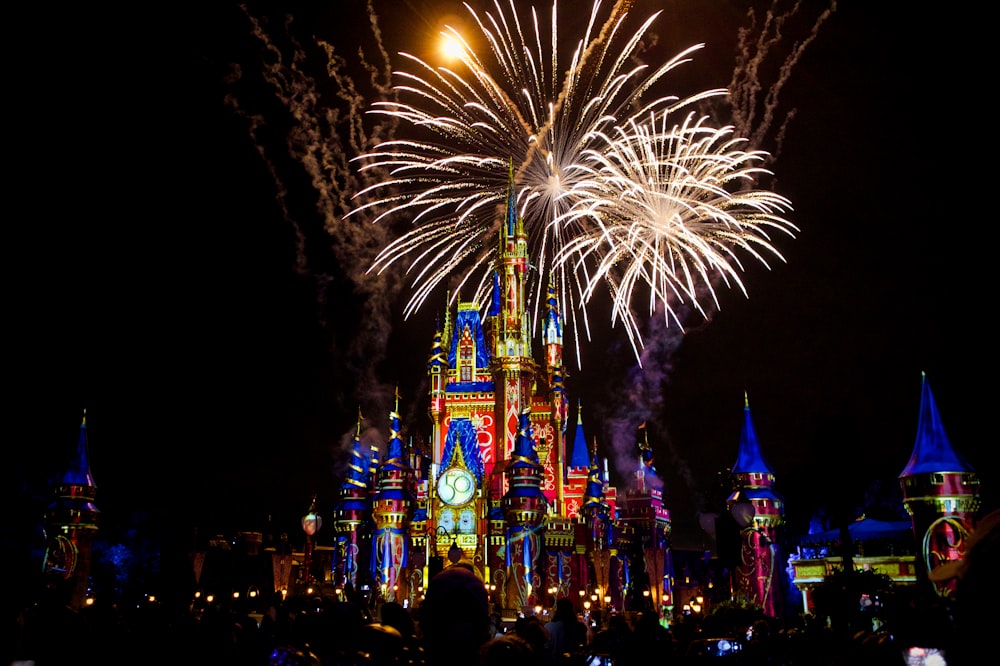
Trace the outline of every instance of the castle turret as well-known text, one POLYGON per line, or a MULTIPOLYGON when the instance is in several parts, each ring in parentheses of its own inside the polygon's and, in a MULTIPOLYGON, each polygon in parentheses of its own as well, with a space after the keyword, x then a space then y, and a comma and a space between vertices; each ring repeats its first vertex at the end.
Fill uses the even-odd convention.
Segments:
POLYGON ((605 481, 598 461, 596 439, 592 451, 586 488, 580 512, 589 531, 586 547, 588 556, 590 573, 588 577, 600 591, 595 590, 601 599, 610 588, 610 573, 613 539, 611 508, 605 497, 605 481))
POLYGON ((85 411, 80 427, 75 455, 59 482, 54 488, 54 498, 47 510, 45 518, 46 551, 44 557, 44 569, 47 583, 62 597, 69 608, 77 610, 83 606, 89 589, 93 542, 98 531, 100 512, 95 503, 97 488, 90 469, 86 415, 85 411))
POLYGON ((442 420, 445 414, 445 394, 446 372, 448 366, 446 354, 442 341, 442 331, 439 324, 435 331, 432 347, 427 363, 427 368, 430 387, 429 392, 430 396, 429 413, 432 424, 432 436, 431 447, 433 463, 440 461, 433 459, 433 455, 441 451, 442 444, 440 440, 442 431, 442 420))
POLYGON ((521 415, 516 446, 511 457, 507 470, 509 489, 500 502, 507 525, 507 550, 508 586, 506 592, 507 603, 515 608, 528 608, 534 605, 541 591, 537 589, 542 579, 540 568, 543 540, 540 528, 547 510, 547 502, 541 489, 542 469, 535 447, 529 414, 526 409, 521 415))
POLYGON ((412 491, 411 476, 413 472, 408 463, 409 459, 400 432, 397 391, 395 408, 390 414, 391 429, 386 456, 378 472, 377 492, 372 503, 372 517, 374 524, 372 551, 372 574, 384 600, 398 600, 410 595, 406 587, 409 547, 409 527, 416 501, 412 491))
POLYGON ((368 560, 369 550, 367 540, 370 534, 367 528, 370 520, 371 502, 368 490, 369 462, 363 454, 360 438, 361 416, 359 409, 358 421, 347 472, 340 486, 339 497, 334 509, 334 529, 336 534, 333 560, 332 564, 334 584, 338 586, 349 584, 357 590, 358 584, 358 572, 363 569, 368 560))
POLYGON ((565 375, 562 356, 563 344, 562 326, 554 285, 550 282, 548 287, 547 308, 543 338, 546 351, 546 367, 552 408, 551 417, 554 428, 555 441, 549 449, 555 454, 550 454, 550 458, 554 458, 551 464, 555 480, 556 489, 555 496, 555 513, 560 516, 566 516, 565 487, 567 480, 567 467, 565 430, 567 425, 568 405, 564 381, 565 375))
POLYGON ((775 474, 761 453, 750 414, 748 399, 745 393, 744 417, 737 460, 732 469, 735 490, 727 499, 727 506, 740 527, 741 556, 734 575, 733 592, 735 600, 759 605, 765 614, 771 617, 779 617, 781 610, 781 596, 779 582, 781 563, 776 544, 777 527, 782 524, 784 508, 782 497, 774 490, 775 474))
POLYGON ((963 456, 953 448, 947 436, 926 376, 922 373, 921 399, 916 440, 909 461, 899 476, 903 494, 903 505, 911 517, 915 540, 920 548, 918 574, 923 588, 943 597, 950 597, 954 591, 954 579, 937 582, 927 580, 927 575, 936 568, 963 555, 966 541, 975 526, 975 515, 980 505, 980 484, 978 476, 963 456))
POLYGON ((616 535, 618 557, 622 564, 622 581, 612 581, 612 593, 622 594, 625 609, 649 611, 657 610, 661 615, 667 611, 672 597, 669 578, 671 570, 670 551, 671 520, 669 511, 664 504, 662 483, 656 474, 653 452, 648 440, 648 430, 644 422, 637 430, 637 466, 634 484, 626 489, 618 504, 617 511, 618 515, 616 535))

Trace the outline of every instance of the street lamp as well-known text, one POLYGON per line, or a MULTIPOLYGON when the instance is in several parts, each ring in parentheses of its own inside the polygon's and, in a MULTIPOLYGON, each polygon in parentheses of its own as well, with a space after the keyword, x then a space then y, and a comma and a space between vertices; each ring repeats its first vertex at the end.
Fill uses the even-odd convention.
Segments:
POLYGON ((301 520, 302 527, 306 535, 306 542, 304 552, 304 558, 303 567, 305 571, 304 583, 309 584, 313 580, 312 571, 313 538, 322 526, 322 519, 316 512, 316 498, 314 495, 306 515, 301 520))

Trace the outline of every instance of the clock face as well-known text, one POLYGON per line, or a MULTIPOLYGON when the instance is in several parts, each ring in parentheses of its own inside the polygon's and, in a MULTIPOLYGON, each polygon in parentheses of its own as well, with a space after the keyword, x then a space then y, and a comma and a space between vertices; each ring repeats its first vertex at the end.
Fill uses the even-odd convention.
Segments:
POLYGON ((460 468, 452 467, 443 472, 438 482, 437 493, 440 500, 445 503, 454 506, 467 503, 474 496, 476 485, 473 476, 466 470, 460 468))

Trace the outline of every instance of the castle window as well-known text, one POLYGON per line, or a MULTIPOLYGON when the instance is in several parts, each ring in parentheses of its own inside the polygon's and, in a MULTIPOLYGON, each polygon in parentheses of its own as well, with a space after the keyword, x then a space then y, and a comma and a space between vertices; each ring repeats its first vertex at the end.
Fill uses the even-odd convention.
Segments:
POLYGON ((460 381, 465 382, 473 381, 474 375, 475 343, 470 329, 467 325, 463 330, 459 343, 458 358, 460 381))

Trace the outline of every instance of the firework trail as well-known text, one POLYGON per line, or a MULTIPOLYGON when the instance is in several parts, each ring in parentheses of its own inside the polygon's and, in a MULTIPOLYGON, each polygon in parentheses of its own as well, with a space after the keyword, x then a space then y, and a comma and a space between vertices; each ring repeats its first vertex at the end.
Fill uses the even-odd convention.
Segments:
POLYGON ((772 137, 772 129, 781 108, 781 95, 803 53, 816 38, 821 27, 836 10, 836 2, 831 0, 828 7, 815 17, 805 37, 794 41, 789 48, 785 46, 788 23, 799 15, 803 3, 796 1, 787 9, 781 9, 781 0, 776 0, 766 9, 762 21, 752 5, 747 11, 747 25, 739 29, 736 62, 728 88, 730 94, 724 99, 738 134, 748 137, 754 146, 773 144, 768 159, 774 159, 780 153, 788 125, 797 114, 794 108, 787 110, 772 137), (763 73, 769 66, 777 68, 777 74, 773 81, 765 82, 763 73), (775 63, 775 49, 781 49, 782 59, 775 63))
MULTIPOLYGON (((395 134, 396 121, 391 118, 374 118, 364 113, 372 99, 393 98, 390 88, 391 70, 372 0, 367 0, 362 9, 369 31, 358 31, 358 41, 365 43, 352 54, 317 36, 306 42, 297 37, 298 16, 253 14, 243 6, 252 44, 250 62, 231 65, 225 102, 232 112, 244 120, 251 141, 274 182, 277 205, 294 238, 294 267, 299 276, 312 282, 318 322, 330 333, 331 356, 336 362, 330 384, 340 391, 336 412, 349 414, 361 404, 374 415, 389 413, 394 387, 376 374, 379 361, 385 358, 402 284, 392 275, 377 277, 366 273, 377 251, 390 241, 390 231, 361 215, 346 219, 352 195, 386 176, 377 169, 359 174, 349 160, 395 134), (356 328, 347 338, 333 327, 347 315, 354 320, 356 328), (309 67, 312 61, 324 62, 325 68, 309 67)), ((387 424, 375 417, 363 435, 366 442, 384 442, 387 424)), ((342 436, 341 453, 351 450, 352 431, 342 436)))
MULTIPOLYGON (((411 128, 413 136, 386 141, 358 158, 361 172, 374 168, 391 171, 391 177, 359 192, 350 215, 376 212, 375 221, 411 217, 414 227, 382 250, 371 267, 378 275, 405 258, 411 259, 413 295, 406 307, 406 317, 412 315, 444 280, 458 280, 449 287, 455 294, 472 281, 478 302, 484 303, 489 289, 499 205, 504 202, 510 167, 515 171, 519 210, 528 231, 537 270, 531 306, 536 324, 549 274, 554 274, 560 300, 572 323, 580 363, 580 328, 590 334, 585 306, 594 287, 607 273, 592 277, 593 261, 569 262, 558 260, 565 247, 579 236, 593 233, 592 216, 568 215, 578 198, 577 187, 594 173, 580 162, 587 153, 596 151, 616 125, 657 110, 669 115, 726 91, 713 88, 682 99, 664 94, 646 100, 646 94, 702 45, 692 46, 655 68, 640 63, 645 36, 659 13, 655 13, 634 30, 625 26, 630 3, 620 1, 602 21, 600 3, 595 1, 582 37, 576 43, 565 72, 560 71, 557 5, 553 4, 547 30, 533 8, 530 21, 523 21, 511 4, 506 9, 497 1, 492 12, 480 14, 466 5, 490 50, 488 56, 477 53, 457 30, 448 28, 443 35, 459 46, 461 70, 433 66, 408 53, 400 54, 416 71, 397 71, 396 91, 402 101, 377 102, 371 112, 398 120, 411 128)), ((635 325, 631 317, 625 317, 625 325, 635 325)))

